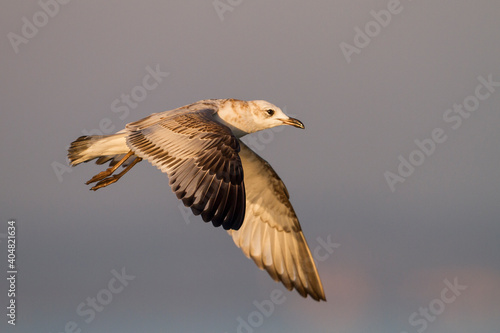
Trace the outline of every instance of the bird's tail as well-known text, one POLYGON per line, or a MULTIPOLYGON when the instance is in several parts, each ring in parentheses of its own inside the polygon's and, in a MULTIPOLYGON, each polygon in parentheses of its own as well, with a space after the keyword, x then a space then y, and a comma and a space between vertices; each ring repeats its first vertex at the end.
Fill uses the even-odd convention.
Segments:
POLYGON ((83 162, 86 162, 99 157, 108 160, 117 155, 125 154, 130 151, 126 143, 126 139, 127 133, 119 133, 121 132, 111 135, 103 135, 81 136, 79 138, 72 142, 68 150, 68 158, 72 166, 78 165, 83 162))

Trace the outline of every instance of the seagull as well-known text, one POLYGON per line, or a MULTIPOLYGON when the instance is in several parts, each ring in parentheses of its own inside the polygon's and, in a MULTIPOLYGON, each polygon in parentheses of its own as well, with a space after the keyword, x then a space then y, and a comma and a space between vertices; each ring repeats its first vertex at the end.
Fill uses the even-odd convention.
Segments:
POLYGON ((201 215, 204 222, 211 222, 216 227, 222 226, 241 250, 276 281, 280 282, 289 290, 295 289, 301 296, 326 301, 325 294, 311 253, 294 210, 289 200, 288 190, 272 166, 239 139, 248 134, 282 125, 290 125, 304 130, 304 124, 297 119, 289 117, 277 106, 262 100, 246 101, 234 99, 207 99, 172 110, 152 114, 138 121, 127 124, 125 129, 111 135, 100 135, 82 136, 72 142, 68 150, 68 158, 72 166, 96 159, 96 163, 101 165, 109 162, 109 168, 91 178, 86 184, 96 183, 90 190, 96 190, 115 183, 135 165, 144 159, 168 175, 170 187, 178 198, 197 215, 201 215), (124 169, 117 174, 113 174, 121 165, 124 169))

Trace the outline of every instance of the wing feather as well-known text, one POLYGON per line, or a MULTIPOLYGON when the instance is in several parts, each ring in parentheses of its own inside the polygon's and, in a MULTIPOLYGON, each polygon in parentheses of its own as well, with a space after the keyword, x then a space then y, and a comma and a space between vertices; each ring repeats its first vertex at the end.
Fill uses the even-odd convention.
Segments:
POLYGON ((199 105, 193 104, 180 109, 152 115, 139 121, 126 125, 129 132, 127 139, 127 144, 134 154, 147 160, 169 176, 169 185, 185 206, 190 207, 195 215, 201 215, 205 222, 212 221, 214 226, 221 226, 225 229, 239 229, 243 221, 246 203, 242 164, 238 153, 240 149, 239 142, 228 127, 216 121, 212 116, 217 112, 217 108, 209 103, 203 103, 199 105))
POLYGON ((255 262, 259 268, 265 269, 274 280, 282 282, 287 289, 295 289, 304 297, 309 295, 316 300, 326 300, 324 291, 315 264, 296 215, 290 202, 288 191, 279 177, 269 164, 250 149, 244 143, 240 142, 240 157, 243 164, 246 196, 246 210, 243 225, 239 230, 228 230, 236 245, 241 248, 244 254, 255 262))

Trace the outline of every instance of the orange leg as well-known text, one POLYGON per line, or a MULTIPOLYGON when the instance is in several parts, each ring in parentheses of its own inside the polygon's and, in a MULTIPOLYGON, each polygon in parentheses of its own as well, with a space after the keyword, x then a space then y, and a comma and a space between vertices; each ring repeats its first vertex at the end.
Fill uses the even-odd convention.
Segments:
MULTIPOLYGON (((95 191, 100 188, 105 187, 116 182, 125 174, 135 165, 143 159, 139 157, 136 157, 132 162, 132 163, 127 166, 123 171, 115 175, 105 178, 101 180, 93 187, 90 189, 95 191)), ((122 159, 121 164, 123 163, 122 159)))
POLYGON ((109 168, 92 177, 89 181, 86 182, 86 186, 92 183, 103 179, 109 176, 120 166, 131 156, 133 155, 133 151, 129 151, 119 162, 112 167, 109 168))

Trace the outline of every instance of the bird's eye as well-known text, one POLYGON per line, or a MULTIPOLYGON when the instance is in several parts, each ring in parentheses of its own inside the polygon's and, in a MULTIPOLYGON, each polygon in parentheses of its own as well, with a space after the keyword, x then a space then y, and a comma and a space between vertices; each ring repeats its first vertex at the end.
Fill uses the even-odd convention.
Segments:
POLYGON ((268 109, 267 111, 266 109, 266 114, 269 116, 273 116, 275 112, 273 109, 268 109))

